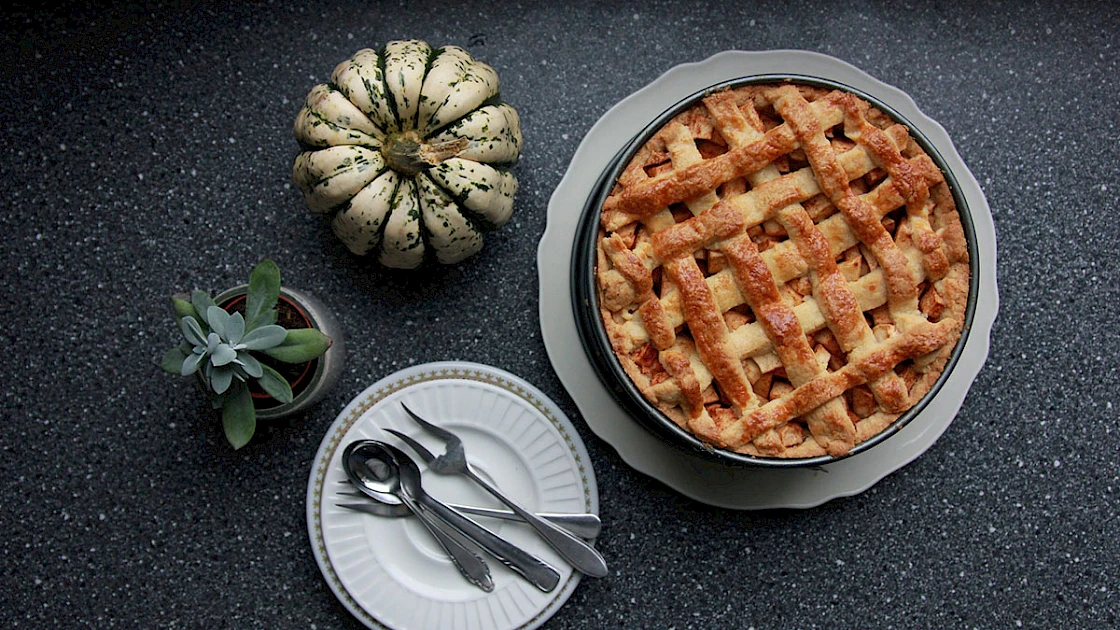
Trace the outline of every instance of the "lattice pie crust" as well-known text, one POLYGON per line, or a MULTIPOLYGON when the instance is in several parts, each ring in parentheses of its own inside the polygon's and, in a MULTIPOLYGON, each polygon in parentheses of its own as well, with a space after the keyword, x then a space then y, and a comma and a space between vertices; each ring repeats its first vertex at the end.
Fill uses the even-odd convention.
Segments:
POLYGON ((603 204, 595 274, 601 315, 617 358, 644 397, 682 427, 713 446, 762 457, 840 455, 884 429, 925 395, 940 375, 961 333, 969 287, 968 252, 959 215, 942 173, 903 126, 852 93, 803 85, 766 83, 716 91, 673 118, 636 152, 603 204))

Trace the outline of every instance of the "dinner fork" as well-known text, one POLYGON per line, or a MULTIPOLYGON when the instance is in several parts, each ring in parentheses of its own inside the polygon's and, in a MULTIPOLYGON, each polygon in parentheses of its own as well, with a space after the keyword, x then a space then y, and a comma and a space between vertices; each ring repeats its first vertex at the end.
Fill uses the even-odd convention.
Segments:
POLYGON ((555 525, 536 516, 502 493, 476 473, 467 460, 464 446, 458 436, 423 419, 402 403, 404 410, 422 429, 443 442, 445 451, 438 457, 416 440, 398 430, 386 429, 410 446, 433 471, 439 474, 463 474, 500 500, 529 525, 556 551, 577 570, 592 577, 603 577, 607 575, 607 565, 601 554, 587 543, 555 525))

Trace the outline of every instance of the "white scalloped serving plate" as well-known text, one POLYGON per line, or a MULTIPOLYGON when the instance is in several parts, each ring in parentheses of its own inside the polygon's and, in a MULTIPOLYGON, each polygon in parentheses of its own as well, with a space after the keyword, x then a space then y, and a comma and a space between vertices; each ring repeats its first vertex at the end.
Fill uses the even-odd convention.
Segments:
MULTIPOLYGON (((428 442, 402 410, 400 403, 460 435, 471 463, 504 492, 532 511, 598 513, 598 494, 593 470, 585 446, 568 418, 550 399, 526 381, 496 368, 467 362, 436 362, 406 368, 374 383, 344 408, 325 435, 312 466, 307 496, 307 520, 314 556, 330 588, 350 612, 369 628, 407 630, 455 628, 465 630, 533 629, 543 623, 568 600, 581 578, 525 524, 487 519, 487 527, 554 566, 561 574, 561 584, 551 593, 543 593, 496 561, 488 562, 496 588, 489 594, 466 582, 417 519, 377 517, 337 507, 336 502, 355 500, 336 494, 350 488, 340 461, 345 445, 359 438, 401 443, 383 428, 393 428, 428 442)), ((500 508, 496 500, 461 476, 437 476, 422 465, 424 489, 441 500, 500 508)))
POLYGON ((998 310, 995 228, 986 198, 941 125, 922 113, 907 94, 876 79, 846 62, 821 54, 793 49, 760 52, 726 51, 697 63, 679 65, 608 110, 581 141, 566 173, 550 199, 547 226, 538 246, 539 304, 542 335, 554 369, 592 431, 612 446, 631 467, 660 481, 684 495, 710 505, 737 509, 810 508, 838 497, 860 493, 921 455, 943 434, 959 410, 974 379, 987 358, 990 332, 998 310), (845 84, 882 101, 909 120, 930 142, 952 170, 970 209, 978 250, 979 294, 973 323, 958 362, 938 394, 918 416, 887 441, 856 456, 816 468, 772 469, 731 468, 696 458, 662 442, 623 410, 596 376, 578 335, 569 286, 573 242, 580 214, 597 181, 616 154, 653 119, 685 97, 710 86, 743 76, 785 74, 819 78, 845 84))

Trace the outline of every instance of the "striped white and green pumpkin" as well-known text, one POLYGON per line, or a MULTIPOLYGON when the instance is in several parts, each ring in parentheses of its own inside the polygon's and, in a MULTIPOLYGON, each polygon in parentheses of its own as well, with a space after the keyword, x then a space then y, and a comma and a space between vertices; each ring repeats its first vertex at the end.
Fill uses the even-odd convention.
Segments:
POLYGON ((499 227, 509 220, 518 183, 510 169, 519 157, 522 141, 519 118, 514 108, 499 101, 499 80, 494 70, 457 46, 433 48, 419 40, 389 42, 380 50, 362 49, 335 68, 329 83, 313 87, 294 123, 294 134, 303 151, 296 157, 292 175, 311 212, 329 216, 334 233, 354 254, 375 256, 385 267, 416 268, 429 258, 444 264, 454 264, 478 252, 483 246, 482 231, 499 227))

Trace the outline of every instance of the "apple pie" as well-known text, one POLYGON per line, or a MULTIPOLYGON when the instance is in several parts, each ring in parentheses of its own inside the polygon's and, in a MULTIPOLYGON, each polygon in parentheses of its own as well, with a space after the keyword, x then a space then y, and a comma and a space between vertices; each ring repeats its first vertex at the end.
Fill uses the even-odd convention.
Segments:
POLYGON ((645 399, 678 425, 712 447, 765 458, 840 456, 887 428, 922 399, 941 376, 963 331, 970 283, 968 243, 952 191, 943 173, 905 125, 854 92, 792 81, 731 86, 711 92, 670 118, 634 152, 601 205, 594 278, 600 314, 616 359, 645 399))

